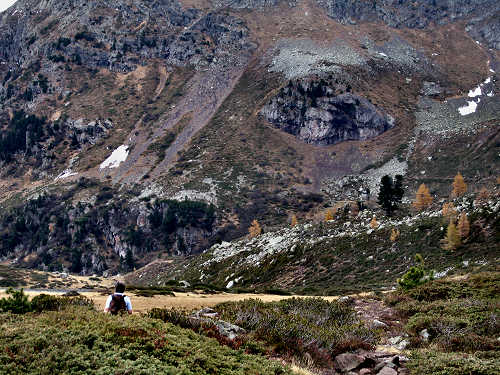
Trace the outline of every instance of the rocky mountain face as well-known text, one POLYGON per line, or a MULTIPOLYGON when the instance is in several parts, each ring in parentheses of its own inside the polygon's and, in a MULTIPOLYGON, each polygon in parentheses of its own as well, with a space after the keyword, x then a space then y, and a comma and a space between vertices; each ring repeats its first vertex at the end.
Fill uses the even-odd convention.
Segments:
POLYGON ((181 255, 197 253, 216 241, 216 219, 214 207, 201 202, 158 200, 150 202, 131 199, 135 195, 133 191, 121 195, 121 199, 128 197, 127 201, 112 200, 119 194, 111 188, 99 185, 96 181, 80 179, 78 183, 62 197, 56 194, 44 194, 22 205, 3 213, 0 228, 2 239, 0 246, 0 257, 14 256, 18 265, 52 271, 68 270, 72 272, 87 274, 130 271, 164 255, 181 255), (71 203, 75 197, 82 188, 95 190, 94 200, 71 203))
POLYGON ((161 255, 183 255, 197 253, 222 240, 227 241, 245 234, 254 218, 267 230, 284 225, 294 213, 301 219, 312 219, 338 200, 367 200, 366 189, 374 190, 384 174, 405 174, 407 198, 425 181, 436 200, 449 194, 451 179, 460 170, 474 189, 495 187, 500 170, 498 142, 500 6, 493 0, 457 1, 371 1, 325 0, 276 1, 174 0, 144 1, 21 0, 0 15, 0 260, 30 267, 73 270, 83 273, 119 272, 132 264, 141 265, 161 255))
POLYGON ((350 140, 365 140, 373 138, 394 126, 394 119, 382 113, 366 99, 349 93, 343 93, 336 95, 336 90, 326 85, 325 81, 308 84, 298 82, 294 85, 291 80, 286 87, 281 89, 278 95, 271 99, 271 102, 262 108, 261 113, 268 121, 280 129, 294 135, 301 140, 308 143, 318 145, 328 145, 350 140))

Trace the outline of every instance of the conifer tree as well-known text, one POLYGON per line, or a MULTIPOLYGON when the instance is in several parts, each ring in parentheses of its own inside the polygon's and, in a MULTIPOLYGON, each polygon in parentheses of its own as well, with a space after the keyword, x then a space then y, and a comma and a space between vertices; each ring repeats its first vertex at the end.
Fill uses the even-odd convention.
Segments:
POLYGON ((462 212, 459 219, 457 227, 457 229, 461 239, 465 239, 469 236, 470 230, 470 225, 469 221, 465 212, 462 212))
POLYGON ((425 184, 421 184, 418 189, 416 194, 416 198, 414 202, 413 203, 413 207, 417 209, 418 210, 422 210, 429 207, 432 203, 432 197, 430 194, 429 190, 426 186, 425 184))
POLYGON ((459 171, 455 177, 452 186, 453 186, 452 195, 454 197, 459 197, 465 194, 467 190, 467 186, 461 173, 459 171))
POLYGON ((124 264, 127 271, 131 271, 134 270, 135 266, 135 262, 132 250, 129 248, 126 253, 125 259, 124 260, 124 264))
POLYGON ((443 247, 445 250, 452 251, 454 250, 461 245, 461 238, 456 226, 453 221, 450 221, 450 222, 447 228, 447 232, 446 236, 443 241, 443 247))
POLYGON ((334 213, 332 209, 328 209, 325 214, 324 221, 327 221, 334 220, 334 213))
POLYGON ((256 237, 262 233, 262 229, 260 225, 256 219, 255 218, 252 222, 250 227, 249 228, 249 232, 250 238, 256 237))
POLYGON ((456 219, 457 213, 456 209, 453 203, 451 202, 447 202, 443 204, 442 213, 443 217, 447 219, 447 221, 456 219))
POLYGON ((400 235, 400 231, 398 229, 394 228, 391 231, 390 240, 391 242, 395 242, 399 237, 400 235))
POLYGON ((403 186, 403 177, 400 175, 396 175, 395 181, 388 175, 382 176, 378 197, 378 204, 383 207, 387 215, 387 216, 391 216, 393 212, 397 209, 398 205, 401 201, 404 193, 403 186))

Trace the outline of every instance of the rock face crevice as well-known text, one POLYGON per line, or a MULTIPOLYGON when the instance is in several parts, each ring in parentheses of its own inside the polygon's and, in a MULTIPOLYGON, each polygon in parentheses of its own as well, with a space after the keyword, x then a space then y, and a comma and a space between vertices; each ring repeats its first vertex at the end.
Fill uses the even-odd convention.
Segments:
POLYGON ((324 79, 318 82, 298 81, 292 81, 265 105, 260 112, 263 117, 277 128, 295 136, 306 143, 317 145, 330 145, 349 140, 365 140, 370 139, 386 131, 394 126, 394 119, 390 116, 385 114, 366 99, 353 93, 343 91, 351 89, 341 86, 333 89, 324 79))

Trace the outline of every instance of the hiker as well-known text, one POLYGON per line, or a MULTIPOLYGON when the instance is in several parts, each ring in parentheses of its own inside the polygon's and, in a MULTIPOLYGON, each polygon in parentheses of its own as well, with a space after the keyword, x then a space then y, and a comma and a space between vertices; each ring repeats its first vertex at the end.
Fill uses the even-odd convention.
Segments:
POLYGON ((122 311, 126 311, 130 314, 132 314, 132 306, 129 296, 124 295, 125 287, 124 283, 118 282, 115 287, 115 293, 114 293, 108 297, 104 310, 104 312, 109 313, 115 315, 122 311))

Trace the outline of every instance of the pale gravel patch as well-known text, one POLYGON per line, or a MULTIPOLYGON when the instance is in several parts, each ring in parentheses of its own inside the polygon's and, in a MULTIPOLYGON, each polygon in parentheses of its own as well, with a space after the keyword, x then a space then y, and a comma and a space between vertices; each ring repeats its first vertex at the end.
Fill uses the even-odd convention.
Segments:
POLYGON ((364 178, 373 196, 378 194, 381 178, 385 175, 389 175, 393 178, 397 175, 401 175, 403 176, 407 174, 408 165, 406 161, 400 161, 396 158, 393 158, 379 168, 369 170, 359 177, 364 178))
POLYGON ((281 72, 289 79, 304 77, 316 73, 329 73, 342 71, 340 65, 361 65, 366 63, 365 59, 352 48, 342 41, 337 41, 329 45, 323 46, 314 41, 307 39, 291 40, 293 39, 284 39, 279 41, 275 49, 277 53, 274 57, 269 68, 269 72, 281 72))

